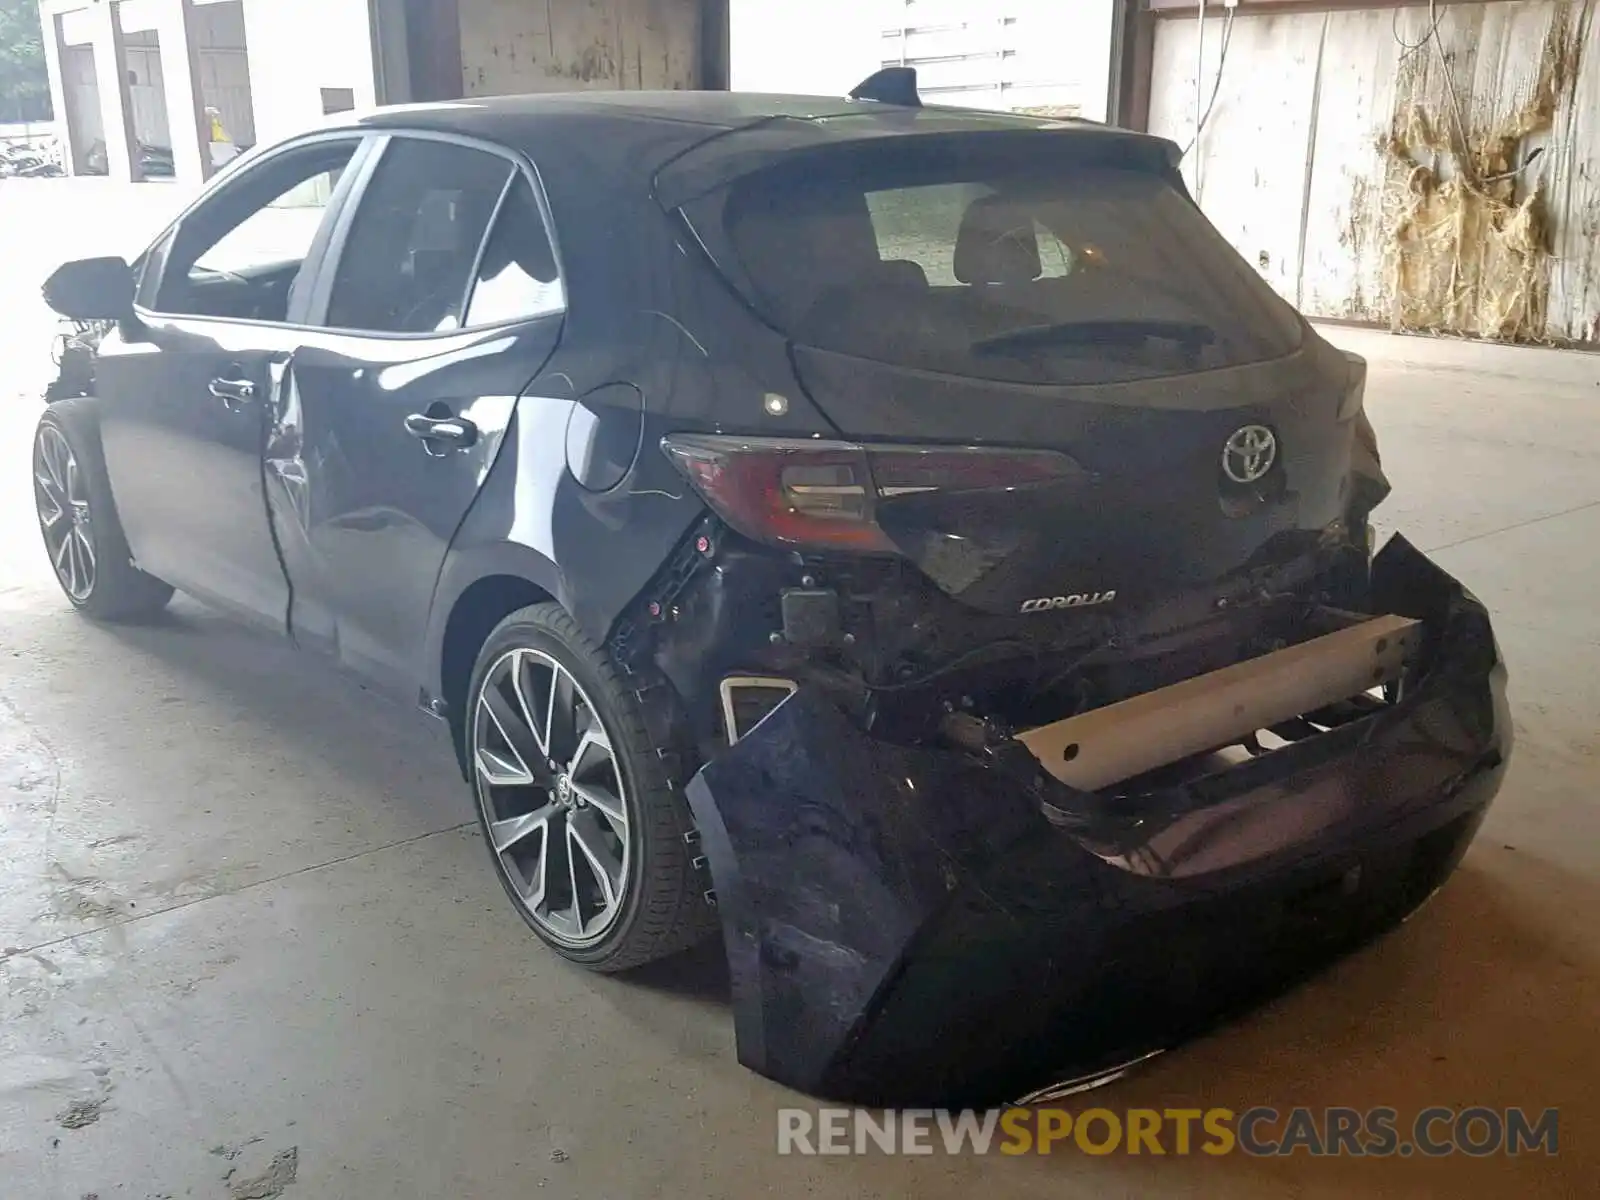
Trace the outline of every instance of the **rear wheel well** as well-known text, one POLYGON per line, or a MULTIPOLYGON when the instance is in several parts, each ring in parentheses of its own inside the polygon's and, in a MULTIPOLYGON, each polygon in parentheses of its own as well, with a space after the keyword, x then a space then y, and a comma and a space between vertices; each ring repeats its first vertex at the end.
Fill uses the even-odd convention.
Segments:
POLYGON ((495 628, 510 614, 524 608, 552 600, 551 594, 520 576, 496 575, 478 580, 466 589, 456 601, 448 619, 442 644, 440 682, 453 738, 463 773, 467 770, 466 735, 468 691, 479 652, 495 628))

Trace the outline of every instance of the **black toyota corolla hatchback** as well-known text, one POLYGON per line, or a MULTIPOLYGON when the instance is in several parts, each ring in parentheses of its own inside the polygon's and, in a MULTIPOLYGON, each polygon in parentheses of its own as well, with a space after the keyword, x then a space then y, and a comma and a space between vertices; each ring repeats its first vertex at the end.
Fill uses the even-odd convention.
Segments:
POLYGON ((1510 747, 1501 662, 1480 604, 1400 538, 1373 556, 1367 515, 1388 491, 1364 408, 1365 364, 1327 344, 1230 248, 1187 195, 1171 143, 1094 124, 924 107, 894 72, 849 100, 695 93, 540 96, 390 110, 309 133, 239 160, 137 259, 68 263, 46 285, 48 301, 72 322, 34 448, 36 492, 46 548, 71 603, 105 620, 151 615, 178 589, 263 626, 426 709, 447 723, 502 885, 539 938, 573 962, 616 972, 683 948, 721 925, 729 957, 741 1061, 799 1088, 872 1102, 987 1102, 1108 1073, 1175 1042, 1410 914, 1451 872, 1499 785, 1510 747))

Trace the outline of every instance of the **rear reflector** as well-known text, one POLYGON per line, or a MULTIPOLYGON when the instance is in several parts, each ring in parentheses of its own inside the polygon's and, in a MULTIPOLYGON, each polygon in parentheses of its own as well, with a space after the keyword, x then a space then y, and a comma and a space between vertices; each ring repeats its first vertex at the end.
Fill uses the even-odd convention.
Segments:
POLYGON ((772 544, 894 554, 898 549, 876 521, 878 503, 902 496, 935 492, 1023 487, 1083 474, 1082 468, 1067 456, 1049 451, 934 446, 861 444, 834 441, 685 434, 663 438, 663 450, 712 508, 730 527, 756 540, 772 544))
POLYGON ((742 676, 730 676, 723 679, 720 688, 726 738, 729 745, 735 744, 799 689, 795 681, 785 678, 742 676))

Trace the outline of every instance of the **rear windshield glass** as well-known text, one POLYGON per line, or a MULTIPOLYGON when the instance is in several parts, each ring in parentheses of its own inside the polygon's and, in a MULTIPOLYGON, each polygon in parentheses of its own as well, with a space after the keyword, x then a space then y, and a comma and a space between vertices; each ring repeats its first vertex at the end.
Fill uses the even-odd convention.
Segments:
POLYGON ((1073 384, 1122 381, 1267 361, 1294 352, 1302 337, 1300 321, 1174 186, 1152 171, 1072 161, 1057 154, 944 151, 935 155, 880 144, 867 153, 844 153, 787 164, 737 181, 720 200, 722 260, 732 281, 772 324, 800 343, 876 360, 963 376, 1020 382, 1073 384))

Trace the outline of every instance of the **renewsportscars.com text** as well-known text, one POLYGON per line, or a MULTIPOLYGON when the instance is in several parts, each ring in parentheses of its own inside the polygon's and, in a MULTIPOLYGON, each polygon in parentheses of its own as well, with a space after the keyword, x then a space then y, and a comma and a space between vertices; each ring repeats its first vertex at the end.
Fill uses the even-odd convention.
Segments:
POLYGON ((1089 1109, 1078 1111, 1049 1107, 950 1112, 941 1110, 781 1109, 777 1121, 777 1151, 783 1155, 984 1155, 1079 1154, 1289 1156, 1302 1153, 1314 1157, 1421 1157, 1557 1154, 1559 1150, 1559 1109, 1429 1106, 1406 1116, 1393 1108, 1277 1108, 1260 1106, 1247 1109, 1089 1109))

